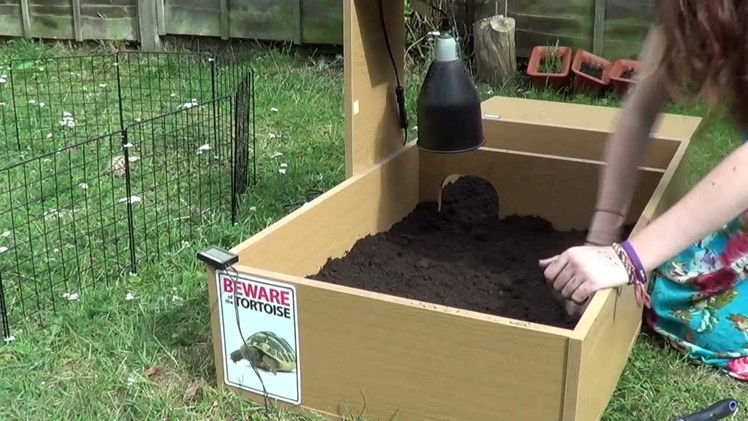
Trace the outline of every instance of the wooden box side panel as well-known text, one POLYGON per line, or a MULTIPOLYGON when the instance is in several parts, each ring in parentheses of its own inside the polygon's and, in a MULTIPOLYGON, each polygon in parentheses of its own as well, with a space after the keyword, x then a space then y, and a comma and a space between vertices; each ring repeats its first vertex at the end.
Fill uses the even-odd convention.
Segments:
MULTIPOLYGON (((569 343, 569 361, 566 372, 577 374, 569 376, 566 391, 564 421, 576 421, 599 420, 608 404, 627 362, 641 325, 642 308, 636 301, 632 288, 621 288, 617 290, 604 291, 597 294, 607 297, 604 301, 594 300, 589 307, 569 343)), ((634 231, 636 233, 680 199, 685 191, 689 165, 686 157, 689 141, 681 143, 670 166, 652 195, 652 199, 643 211, 634 231)))
POLYGON ((239 256, 241 264, 301 277, 316 273, 329 258, 341 257, 358 240, 366 235, 386 230, 413 210, 418 201, 418 151, 412 144, 400 153, 365 173, 347 180, 281 220, 233 248, 239 256))
MULTIPOLYGON (((484 146, 489 148, 506 149, 513 151, 552 155, 562 157, 600 161, 604 161, 604 155, 610 133, 605 131, 600 131, 578 128, 562 128, 552 125, 536 124, 531 122, 484 118, 483 126, 486 142, 484 146)), ((681 141, 673 139, 653 137, 642 164, 643 167, 664 170, 668 167, 681 141)))
MULTIPOLYGON (((603 164, 594 161, 564 158, 535 154, 511 152, 486 148, 482 148, 475 151, 456 155, 443 155, 420 152, 420 187, 421 201, 438 201, 444 180, 456 174, 478 176, 491 183, 496 190, 499 198, 498 214, 501 219, 512 214, 539 216, 548 220, 559 230, 583 230, 588 227, 596 201, 600 169, 603 164)), ((659 182, 663 171, 648 169, 640 169, 639 180, 628 220, 632 224, 636 222, 659 182)))
POLYGON ((606 299, 592 301, 585 314, 594 314, 594 321, 583 340, 579 336, 569 340, 569 361, 567 367, 567 384, 565 396, 565 404, 563 421, 594 421, 600 419, 617 385, 637 337, 640 327, 641 309, 636 302, 631 288, 609 291, 600 294, 606 299))
POLYGON ((406 83, 403 79, 405 31, 403 1, 383 1, 387 40, 380 19, 380 1, 362 0, 344 0, 344 66, 346 139, 345 149, 346 176, 350 177, 366 170, 403 147, 403 132, 400 127, 395 91, 397 84, 396 74, 386 46, 388 40, 401 84, 406 83))
MULTIPOLYGON (((341 416, 362 415, 368 419, 400 419, 415 420, 456 419, 493 421, 497 419, 558 420, 561 412, 568 337, 500 323, 452 309, 351 289, 237 265, 236 270, 240 273, 294 285, 297 292, 302 409, 311 409, 341 416)), ((221 329, 217 313, 215 279, 210 279, 212 324, 218 382, 223 386, 225 352, 222 348, 221 329)), ((246 398, 262 402, 261 396, 230 388, 246 398)))
MULTIPOLYGON (((481 109, 486 118, 499 118, 500 120, 522 122, 559 128, 573 128, 601 132, 612 132, 615 128, 615 123, 623 109, 619 108, 545 100, 538 100, 499 96, 494 96, 482 102, 481 109)), ((680 140, 684 141, 689 139, 702 122, 702 118, 677 114, 661 113, 653 125, 652 134, 657 137, 680 140)))

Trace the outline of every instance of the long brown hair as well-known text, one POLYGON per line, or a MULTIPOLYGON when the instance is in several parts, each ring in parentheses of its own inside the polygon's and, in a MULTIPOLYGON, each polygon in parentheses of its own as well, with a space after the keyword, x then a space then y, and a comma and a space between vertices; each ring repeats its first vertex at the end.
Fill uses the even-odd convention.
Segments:
POLYGON ((702 98, 713 108, 720 108, 728 113, 742 130, 748 129, 748 0, 658 0, 658 22, 664 38, 660 67, 665 77, 668 92, 673 99, 681 101, 702 98))

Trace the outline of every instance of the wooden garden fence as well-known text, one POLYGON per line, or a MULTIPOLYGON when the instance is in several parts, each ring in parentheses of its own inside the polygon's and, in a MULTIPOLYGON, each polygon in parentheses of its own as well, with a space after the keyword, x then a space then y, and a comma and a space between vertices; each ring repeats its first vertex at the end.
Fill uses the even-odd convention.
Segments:
MULTIPOLYGON (((59 0, 0 0, 0 36, 76 40, 119 40, 140 41, 146 49, 156 46, 161 36, 178 35, 267 40, 315 44, 343 44, 343 2, 352 0, 59 0)), ((577 48, 587 48, 610 58, 627 57, 637 54, 654 14, 656 0, 508 0, 508 15, 516 19, 517 26, 516 35, 517 51, 520 56, 527 56, 534 45, 559 43, 577 48)), ((504 11, 504 0, 454 0, 458 2, 473 1, 475 19, 504 11)), ((412 0, 417 10, 421 0, 412 0)))
POLYGON ((334 44, 343 43, 343 0, 89 0, 0 0, 0 36, 76 40, 117 40, 140 41, 145 48, 153 48, 158 44, 159 36, 172 35, 203 36, 218 37, 225 39, 235 38, 286 41, 297 43, 334 44))

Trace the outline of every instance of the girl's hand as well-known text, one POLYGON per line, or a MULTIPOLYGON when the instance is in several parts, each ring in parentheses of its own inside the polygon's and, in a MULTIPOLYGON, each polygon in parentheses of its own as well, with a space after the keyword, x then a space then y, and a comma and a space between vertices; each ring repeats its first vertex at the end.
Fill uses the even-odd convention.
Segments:
POLYGON ((612 247, 581 246, 569 248, 561 254, 547 259, 540 260, 540 266, 548 283, 565 298, 581 305, 597 291, 602 289, 619 287, 629 283, 628 273, 614 251, 612 247))

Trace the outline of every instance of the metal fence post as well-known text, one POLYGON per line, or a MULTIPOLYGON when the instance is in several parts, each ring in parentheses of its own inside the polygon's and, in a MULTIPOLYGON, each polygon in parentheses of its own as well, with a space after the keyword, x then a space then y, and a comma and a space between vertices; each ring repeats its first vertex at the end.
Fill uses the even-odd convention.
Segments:
POLYGON ((126 185, 126 200, 128 224, 128 240, 130 253, 131 267, 131 274, 137 274, 137 267, 135 245, 135 240, 134 217, 132 207, 131 171, 129 163, 129 146, 130 148, 128 132, 129 127, 122 132, 122 146, 124 158, 125 179, 126 185))
POLYGON ((0 323, 2 326, 3 338, 8 338, 11 336, 10 329, 10 324, 8 319, 8 315, 9 316, 5 301, 5 294, 3 282, 2 278, 2 274, 0 271, 0 323))

